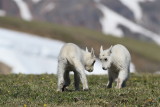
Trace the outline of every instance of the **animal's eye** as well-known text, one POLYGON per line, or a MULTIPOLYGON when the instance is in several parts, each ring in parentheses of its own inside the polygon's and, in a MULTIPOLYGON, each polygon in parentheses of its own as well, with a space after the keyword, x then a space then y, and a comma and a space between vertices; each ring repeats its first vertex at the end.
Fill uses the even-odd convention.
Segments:
POLYGON ((108 61, 108 59, 106 58, 103 60, 108 61))

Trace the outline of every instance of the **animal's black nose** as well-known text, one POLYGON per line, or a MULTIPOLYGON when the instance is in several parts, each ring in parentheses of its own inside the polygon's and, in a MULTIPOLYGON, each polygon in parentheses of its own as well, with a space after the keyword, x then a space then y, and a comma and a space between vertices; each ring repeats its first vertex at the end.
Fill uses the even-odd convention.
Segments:
POLYGON ((104 70, 106 70, 106 68, 104 67, 101 68, 104 70))
POLYGON ((89 72, 92 72, 94 70, 89 70, 89 72))

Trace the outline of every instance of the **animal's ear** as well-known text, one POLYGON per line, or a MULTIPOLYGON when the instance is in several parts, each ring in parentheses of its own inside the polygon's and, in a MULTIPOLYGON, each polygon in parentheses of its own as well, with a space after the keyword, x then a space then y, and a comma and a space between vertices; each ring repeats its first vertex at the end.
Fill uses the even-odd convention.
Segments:
POLYGON ((94 50, 95 49, 91 48, 91 53, 92 57, 96 56, 94 54, 94 50))
POLYGON ((103 46, 101 45, 100 49, 100 53, 103 52, 103 46))
POLYGON ((109 53, 112 53, 112 44, 111 47, 109 49, 109 53))
POLYGON ((86 46, 86 52, 88 52, 88 48, 86 46))

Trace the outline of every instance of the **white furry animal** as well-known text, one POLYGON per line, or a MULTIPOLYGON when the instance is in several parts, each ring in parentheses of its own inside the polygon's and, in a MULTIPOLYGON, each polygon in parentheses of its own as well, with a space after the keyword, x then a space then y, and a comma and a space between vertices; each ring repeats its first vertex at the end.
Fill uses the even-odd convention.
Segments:
POLYGON ((58 59, 58 69, 57 73, 58 77, 58 87, 57 91, 64 91, 67 86, 69 86, 70 83, 69 72, 72 71, 74 72, 74 78, 75 90, 79 90, 79 83, 81 79, 81 81, 83 86, 83 90, 88 90, 88 84, 87 79, 85 74, 85 70, 89 71, 87 72, 92 72, 93 70, 94 64, 96 60, 96 56, 95 58, 93 47, 91 51, 92 52, 88 52, 88 50, 86 47, 86 51, 81 50, 78 46, 72 43, 68 43, 64 45, 61 50, 58 59))
POLYGON ((117 81, 117 85, 116 88, 120 88, 125 87, 127 79, 129 78, 130 69, 130 65, 131 57, 129 51, 122 45, 118 44, 116 45, 112 47, 112 46, 108 49, 107 50, 103 50, 103 49, 102 45, 100 49, 100 53, 99 57, 102 63, 102 68, 103 70, 107 70, 108 68, 108 74, 109 80, 107 86, 107 88, 111 88, 112 87, 112 83, 113 81, 117 81))

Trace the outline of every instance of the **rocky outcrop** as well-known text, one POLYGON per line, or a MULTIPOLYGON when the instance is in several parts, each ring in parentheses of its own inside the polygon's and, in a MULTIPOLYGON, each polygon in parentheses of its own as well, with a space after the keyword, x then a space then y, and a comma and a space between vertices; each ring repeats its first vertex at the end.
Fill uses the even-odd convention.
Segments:
MULTIPOLYGON (((3 10, 7 16, 14 16, 22 18, 25 20, 27 19, 28 20, 29 19, 24 17, 28 15, 21 14, 26 10, 24 9, 28 7, 27 11, 31 14, 32 19, 29 20, 39 20, 51 22, 59 24, 77 26, 85 27, 102 31, 103 26, 100 22, 101 18, 104 16, 103 12, 99 9, 97 7, 96 2, 98 1, 105 6, 110 9, 117 14, 123 17, 137 25, 143 28, 148 30, 153 33, 149 34, 152 38, 154 32, 156 35, 160 35, 160 29, 159 31, 160 25, 160 0, 137 0, 130 2, 129 3, 128 0, 23 0, 23 6, 25 2, 25 8, 24 8, 20 8, 16 1, 18 1, 16 0, 1 0, 0 3, 0 10, 3 10), (131 6, 130 7, 130 3, 133 5, 131 6)), ((131 37, 135 39, 139 39, 145 41, 154 41, 149 37, 147 37, 143 34, 131 31, 129 27, 122 25, 124 24, 119 24, 119 28, 123 33, 126 36, 131 37)), ((107 14, 110 15, 112 14, 107 14)))

